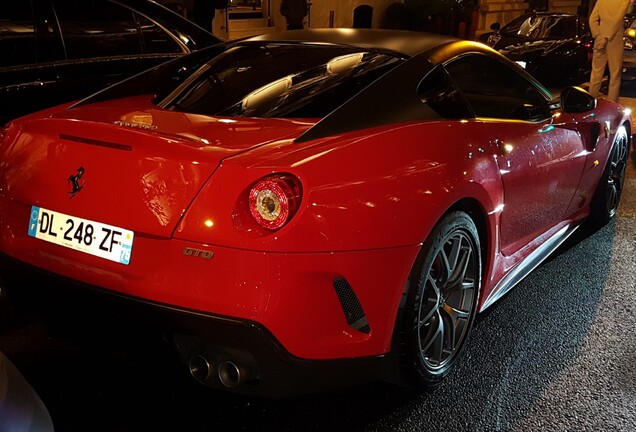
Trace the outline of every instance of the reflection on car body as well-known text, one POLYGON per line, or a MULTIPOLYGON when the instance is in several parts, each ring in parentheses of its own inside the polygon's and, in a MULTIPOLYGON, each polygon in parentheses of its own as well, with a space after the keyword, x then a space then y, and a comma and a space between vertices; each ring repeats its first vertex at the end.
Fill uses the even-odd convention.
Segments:
POLYGON ((448 375, 461 356, 476 314, 490 307, 561 244, 587 218, 603 224, 614 217, 622 189, 632 125, 630 114, 616 103, 595 99, 579 88, 565 88, 558 100, 529 74, 486 45, 439 35, 393 31, 322 29, 269 34, 205 49, 162 65, 102 91, 78 103, 60 106, 13 121, 3 132, 0 149, 0 271, 11 298, 44 302, 41 306, 62 316, 87 310, 101 324, 129 322, 130 329, 146 325, 167 335, 195 379, 213 387, 254 394, 290 395, 379 378, 399 379, 419 388, 435 384, 448 375), (103 255, 93 243, 103 228, 131 233, 117 257, 103 255), (71 199, 67 179, 78 171, 82 167, 83 189, 71 199), (52 216, 62 228, 49 230, 52 216))

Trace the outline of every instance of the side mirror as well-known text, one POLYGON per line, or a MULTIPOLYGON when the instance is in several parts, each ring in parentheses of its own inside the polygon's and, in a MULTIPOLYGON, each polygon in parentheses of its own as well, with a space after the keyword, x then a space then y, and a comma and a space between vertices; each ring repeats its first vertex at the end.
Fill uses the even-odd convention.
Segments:
POLYGON ((590 111, 596 108, 597 104, 597 100, 586 91, 579 87, 574 86, 563 89, 560 96, 561 107, 564 112, 569 113, 581 113, 590 111))
POLYGON ((490 25, 490 28, 492 31, 499 32, 501 28, 501 24, 499 22, 495 22, 490 25))

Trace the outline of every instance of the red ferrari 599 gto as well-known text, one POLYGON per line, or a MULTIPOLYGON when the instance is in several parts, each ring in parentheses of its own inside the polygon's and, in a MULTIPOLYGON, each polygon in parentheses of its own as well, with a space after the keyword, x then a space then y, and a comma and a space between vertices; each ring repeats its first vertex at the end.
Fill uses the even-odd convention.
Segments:
POLYGON ((79 102, 30 115, 9 123, 0 136, 0 276, 11 297, 34 284, 51 294, 64 287, 130 306, 129 316, 160 323, 195 378, 208 385, 246 393, 285 395, 382 377, 396 365, 403 380, 417 387, 438 383, 459 359, 476 314, 491 306, 560 245, 588 217, 602 224, 614 216, 621 194, 632 129, 630 114, 618 104, 593 98, 580 88, 566 88, 558 99, 515 64, 483 44, 423 33, 330 29, 275 33, 211 47, 144 72, 79 102))

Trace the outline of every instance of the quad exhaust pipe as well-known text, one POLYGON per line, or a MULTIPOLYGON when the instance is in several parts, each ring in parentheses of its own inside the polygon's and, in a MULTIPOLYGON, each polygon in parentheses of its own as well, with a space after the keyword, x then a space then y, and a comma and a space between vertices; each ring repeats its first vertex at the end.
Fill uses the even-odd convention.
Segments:
POLYGON ((235 388, 252 378, 250 369, 238 363, 227 360, 220 363, 216 372, 214 364, 202 355, 198 354, 191 357, 188 364, 191 375, 197 380, 203 382, 208 381, 216 375, 223 386, 229 388, 235 388))
POLYGON ((231 361, 224 361, 219 365, 218 374, 219 379, 223 385, 229 388, 234 388, 243 383, 249 380, 250 374, 248 369, 231 361))
POLYGON ((214 368, 203 355, 195 355, 190 359, 189 364, 189 369, 192 376, 199 381, 205 381, 214 373, 214 368))

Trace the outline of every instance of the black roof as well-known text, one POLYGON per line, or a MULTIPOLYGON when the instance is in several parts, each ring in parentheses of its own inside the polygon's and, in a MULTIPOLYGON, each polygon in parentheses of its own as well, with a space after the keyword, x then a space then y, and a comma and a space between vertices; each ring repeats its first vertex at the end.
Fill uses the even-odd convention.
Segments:
POLYGON ((406 59, 326 116, 295 141, 297 143, 360 129, 401 122, 420 121, 428 116, 423 111, 423 105, 417 93, 417 87, 423 76, 437 65, 459 55, 478 52, 511 62, 485 44, 432 33, 390 30, 352 29, 306 29, 272 33, 230 42, 207 48, 169 62, 131 78, 77 103, 74 107, 118 97, 146 94, 169 94, 179 82, 183 82, 192 72, 215 56, 233 46, 244 44, 295 44, 316 45, 320 44, 355 47, 364 49, 391 52, 406 59), (382 100, 382 106, 377 105, 382 100))

